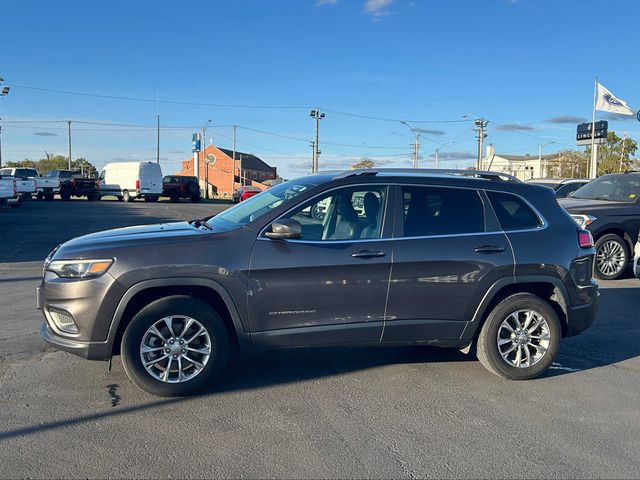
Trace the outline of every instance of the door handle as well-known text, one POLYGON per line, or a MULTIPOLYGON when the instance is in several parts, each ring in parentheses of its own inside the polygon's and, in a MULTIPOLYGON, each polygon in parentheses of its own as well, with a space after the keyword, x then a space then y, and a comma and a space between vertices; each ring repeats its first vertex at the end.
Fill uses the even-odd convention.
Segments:
POLYGON ((351 255, 352 257, 357 258, 364 258, 381 257, 385 256, 385 252, 380 251, 364 250, 362 251, 356 252, 351 255))
POLYGON ((485 246, 478 247, 474 249, 475 252, 480 253, 490 254, 504 252, 505 248, 500 246, 494 245, 483 245, 485 246))

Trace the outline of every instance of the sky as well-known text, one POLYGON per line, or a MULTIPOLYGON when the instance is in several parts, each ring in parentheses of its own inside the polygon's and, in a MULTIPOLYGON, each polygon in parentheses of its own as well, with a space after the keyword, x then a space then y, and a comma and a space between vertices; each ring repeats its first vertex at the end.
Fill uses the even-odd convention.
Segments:
MULTIPOLYGON (((420 167, 434 167, 435 149, 440 149, 440 168, 460 168, 473 165, 477 150, 473 117, 488 119, 486 143, 494 144, 496 153, 537 155, 541 144, 544 154, 575 147, 575 123, 591 119, 594 77, 635 110, 640 107, 640 64, 634 61, 639 37, 633 20, 640 20, 640 3, 636 0, 603 2, 580 0, 273 0, 150 1, 0 0, 0 76, 12 90, 0 100, 3 161, 44 158, 45 153, 67 155, 67 120, 72 120, 72 156, 84 157, 100 167, 111 161, 156 160, 156 114, 161 118, 160 158, 164 174, 180 171, 180 161, 191 157, 191 135, 208 121, 206 141, 231 149, 233 125, 237 125, 237 150, 258 155, 287 179, 310 172, 315 123, 308 113, 317 106, 326 114, 320 125, 320 169, 344 168, 367 157, 379 166, 410 167, 413 132, 402 120, 421 131, 420 167)), ((640 122, 633 117, 611 117, 599 111, 597 119, 609 119, 609 129, 640 139, 640 122)))

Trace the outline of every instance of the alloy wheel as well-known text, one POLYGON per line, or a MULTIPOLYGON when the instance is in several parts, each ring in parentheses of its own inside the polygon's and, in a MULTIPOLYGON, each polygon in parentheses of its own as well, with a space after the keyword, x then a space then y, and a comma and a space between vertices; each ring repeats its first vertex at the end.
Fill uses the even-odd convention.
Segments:
POLYGON ((543 316, 532 310, 518 310, 508 316, 499 327, 497 337, 497 344, 500 355, 508 365, 519 368, 531 367, 540 361, 546 354, 549 349, 551 338, 549 325, 543 316))
POLYGON ((149 374, 158 380, 168 383, 181 383, 192 379, 204 369, 211 355, 212 343, 208 332, 202 324, 193 318, 186 316, 173 315, 162 318, 149 327, 143 336, 140 345, 140 356, 143 366, 149 374))
POLYGON ((596 264, 599 271, 604 275, 609 277, 618 275, 625 268, 625 255, 624 248, 617 240, 608 240, 599 247, 596 254, 596 264))

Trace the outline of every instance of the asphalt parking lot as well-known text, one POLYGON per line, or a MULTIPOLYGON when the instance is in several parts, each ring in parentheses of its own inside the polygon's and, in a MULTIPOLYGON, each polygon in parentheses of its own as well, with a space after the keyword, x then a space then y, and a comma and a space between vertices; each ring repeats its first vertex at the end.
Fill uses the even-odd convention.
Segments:
POLYGON ((42 314, 35 308, 34 289, 40 279, 43 258, 59 243, 82 234, 115 227, 204 217, 226 208, 227 204, 78 202, 28 202, 18 209, 0 211, 0 477, 357 477, 638 478, 640 470, 637 441, 640 435, 640 281, 632 278, 602 283, 601 315, 587 332, 564 341, 557 362, 543 378, 526 382, 509 382, 487 372, 477 361, 459 352, 423 347, 383 348, 329 348, 246 354, 234 360, 217 385, 204 395, 187 399, 160 399, 143 393, 128 380, 117 357, 109 373, 107 363, 86 361, 46 347, 37 336, 42 314))

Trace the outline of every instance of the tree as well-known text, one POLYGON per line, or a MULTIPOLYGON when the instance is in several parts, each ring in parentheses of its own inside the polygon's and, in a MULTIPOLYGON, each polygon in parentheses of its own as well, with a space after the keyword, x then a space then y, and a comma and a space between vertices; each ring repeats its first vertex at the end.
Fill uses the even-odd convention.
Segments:
MULTIPOLYGON (((629 137, 624 140, 613 131, 609 131, 606 143, 599 145, 597 150, 598 158, 598 175, 625 171, 637 166, 638 161, 632 158, 635 154, 637 150, 637 142, 629 137)), ((585 153, 590 160, 591 157, 591 147, 587 146, 585 153)))
MULTIPOLYGON (((35 168, 40 175, 45 175, 48 171, 55 170, 63 170, 68 169, 69 166, 68 157, 60 155, 50 155, 45 153, 48 157, 36 161, 27 159, 16 162, 7 162, 6 167, 20 167, 35 168)), ((80 171, 88 176, 96 176, 97 172, 96 167, 84 158, 78 158, 71 161, 71 169, 80 171)))
POLYGON ((364 159, 354 164, 350 167, 352 170, 357 169, 368 169, 375 168, 375 163, 373 160, 369 159, 364 159))
POLYGON ((556 156, 549 160, 547 164, 549 169, 549 176, 559 178, 586 178, 588 175, 590 157, 585 154, 585 152, 571 149, 566 149, 558 152, 556 156))

